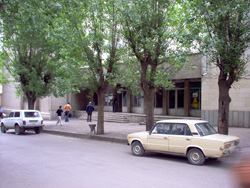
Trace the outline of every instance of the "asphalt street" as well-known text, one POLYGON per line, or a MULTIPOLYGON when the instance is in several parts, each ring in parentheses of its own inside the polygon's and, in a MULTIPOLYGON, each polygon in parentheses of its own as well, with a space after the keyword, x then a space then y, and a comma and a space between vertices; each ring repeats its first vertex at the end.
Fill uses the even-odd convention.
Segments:
POLYGON ((136 157, 131 154, 130 147, 124 144, 100 141, 88 139, 82 139, 53 135, 42 133, 37 135, 32 132, 27 132, 23 135, 16 135, 11 131, 5 134, 0 133, 0 141, 1 145, 0 154, 0 188, 18 188, 22 187, 29 188, 97 188, 141 188, 139 187, 147 188, 207 188, 236 188, 237 186, 231 169, 240 160, 241 156, 249 152, 248 148, 243 148, 232 156, 218 160, 209 160, 202 166, 198 166, 190 165, 185 157, 178 157, 160 154, 148 153, 142 157, 136 157))

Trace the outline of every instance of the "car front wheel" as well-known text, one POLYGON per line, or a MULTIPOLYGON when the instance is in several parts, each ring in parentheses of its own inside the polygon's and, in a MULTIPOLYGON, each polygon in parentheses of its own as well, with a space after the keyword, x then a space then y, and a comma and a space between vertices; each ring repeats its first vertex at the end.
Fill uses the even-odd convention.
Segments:
POLYGON ((6 129, 3 123, 1 125, 1 131, 2 133, 6 133, 6 129))
POLYGON ((142 145, 139 141, 136 141, 132 143, 131 150, 133 154, 133 155, 138 156, 142 156, 143 155, 145 151, 142 145))
POLYGON ((15 134, 20 135, 21 133, 21 129, 17 124, 15 127, 15 134))
POLYGON ((205 157, 201 150, 200 150, 196 148, 193 148, 189 150, 187 155, 189 163, 190 163, 194 165, 202 165, 205 161, 205 157))

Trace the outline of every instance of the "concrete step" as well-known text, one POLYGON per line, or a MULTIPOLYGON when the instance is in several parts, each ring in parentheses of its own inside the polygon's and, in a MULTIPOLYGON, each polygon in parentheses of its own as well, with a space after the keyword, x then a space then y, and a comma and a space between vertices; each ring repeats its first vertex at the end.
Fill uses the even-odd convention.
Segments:
MULTIPOLYGON (((129 121, 126 116, 125 114, 120 113, 104 112, 104 121, 106 122, 110 122, 125 123, 129 123, 129 121)), ((98 113, 97 112, 93 112, 92 115, 92 120, 97 121, 98 117, 98 113)), ((87 119, 87 115, 84 116, 80 118, 85 120, 87 119)))

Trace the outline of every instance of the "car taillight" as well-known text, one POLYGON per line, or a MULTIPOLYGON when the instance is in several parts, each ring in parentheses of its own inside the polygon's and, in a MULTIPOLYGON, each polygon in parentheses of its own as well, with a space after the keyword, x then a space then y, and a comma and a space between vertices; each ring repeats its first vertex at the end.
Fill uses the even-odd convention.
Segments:
POLYGON ((23 121, 23 125, 26 125, 26 121, 23 121))
POLYGON ((225 143, 224 145, 224 149, 228 149, 231 145, 230 143, 225 143))
POLYGON ((42 119, 41 124, 43 124, 43 120, 42 119))

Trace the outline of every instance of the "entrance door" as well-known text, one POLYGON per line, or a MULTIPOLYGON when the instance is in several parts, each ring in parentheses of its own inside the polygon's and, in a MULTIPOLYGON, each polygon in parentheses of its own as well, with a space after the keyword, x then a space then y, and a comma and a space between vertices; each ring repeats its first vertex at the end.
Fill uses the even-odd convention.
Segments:
POLYGON ((116 111, 118 112, 122 112, 122 92, 121 94, 117 94, 117 100, 118 98, 117 105, 116 111))

